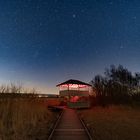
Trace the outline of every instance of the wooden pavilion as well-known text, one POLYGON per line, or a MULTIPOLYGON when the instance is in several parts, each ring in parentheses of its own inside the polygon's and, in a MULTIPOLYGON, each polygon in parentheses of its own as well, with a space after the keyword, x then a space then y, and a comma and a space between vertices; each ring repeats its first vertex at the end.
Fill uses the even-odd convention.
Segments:
POLYGON ((90 107, 89 93, 90 91, 91 86, 90 84, 77 80, 71 79, 69 80, 64 82, 57 85, 58 88, 59 86, 59 94, 60 96, 70 109, 71 108, 86 108, 90 107))

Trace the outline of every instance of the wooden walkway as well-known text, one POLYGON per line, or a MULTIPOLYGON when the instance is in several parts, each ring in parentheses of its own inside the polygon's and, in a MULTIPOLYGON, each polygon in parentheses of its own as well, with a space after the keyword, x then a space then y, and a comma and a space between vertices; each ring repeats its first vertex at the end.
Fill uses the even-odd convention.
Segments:
POLYGON ((60 117, 60 122, 59 120, 58 124, 54 130, 51 140, 89 140, 89 138, 86 131, 78 117, 75 111, 75 110, 65 108, 61 118, 60 117))

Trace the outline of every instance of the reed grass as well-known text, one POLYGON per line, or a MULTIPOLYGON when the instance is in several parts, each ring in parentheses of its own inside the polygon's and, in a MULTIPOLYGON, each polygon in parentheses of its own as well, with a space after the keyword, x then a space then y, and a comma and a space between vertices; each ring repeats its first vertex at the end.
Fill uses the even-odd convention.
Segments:
POLYGON ((0 98, 0 140, 46 140, 48 136, 51 126, 53 122, 56 118, 56 114, 54 114, 47 109, 47 104, 44 98, 0 98))
POLYGON ((98 140, 139 140, 140 138, 140 108, 138 107, 136 108, 128 106, 109 106, 109 107, 102 108, 104 107, 95 107, 91 109, 86 110, 82 110, 79 112, 82 118, 85 122, 90 131, 93 138, 93 139, 98 140))

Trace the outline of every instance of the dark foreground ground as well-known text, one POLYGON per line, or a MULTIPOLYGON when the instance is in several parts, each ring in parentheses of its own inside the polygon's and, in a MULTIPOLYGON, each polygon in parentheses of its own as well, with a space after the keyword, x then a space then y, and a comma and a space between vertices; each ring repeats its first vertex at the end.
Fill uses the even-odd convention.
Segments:
POLYGON ((108 107, 104 107, 106 108, 100 107, 95 107, 91 109, 86 110, 82 110, 78 111, 83 120, 85 121, 91 133, 93 138, 96 140, 140 140, 140 109, 139 107, 121 106, 112 106, 108 107))

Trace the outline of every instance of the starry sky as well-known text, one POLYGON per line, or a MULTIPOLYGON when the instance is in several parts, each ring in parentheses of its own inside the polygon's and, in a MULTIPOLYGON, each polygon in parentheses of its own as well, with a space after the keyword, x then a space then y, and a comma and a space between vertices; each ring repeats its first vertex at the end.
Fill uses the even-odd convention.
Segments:
POLYGON ((128 68, 131 72, 136 72, 140 71, 140 0, 63 0, 0 0, 0 84, 12 82, 22 83, 23 86, 34 87, 38 89, 43 93, 57 93, 58 91, 55 86, 56 84, 72 78, 81 80, 85 82, 88 82, 97 74, 103 73, 104 69, 112 64, 116 65, 121 64, 128 68))

